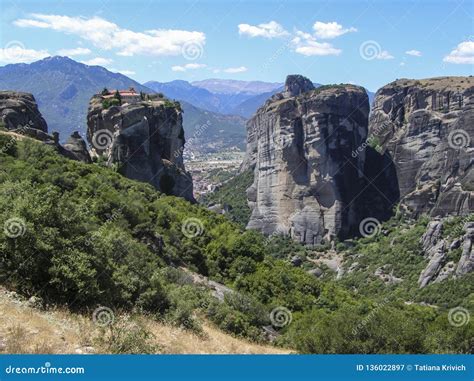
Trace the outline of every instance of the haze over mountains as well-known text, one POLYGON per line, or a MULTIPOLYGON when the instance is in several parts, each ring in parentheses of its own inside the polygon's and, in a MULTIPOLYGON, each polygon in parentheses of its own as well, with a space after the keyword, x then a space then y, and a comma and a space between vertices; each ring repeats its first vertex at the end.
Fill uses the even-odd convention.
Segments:
MULTIPOLYGON (((163 93, 166 97, 180 101, 184 112, 183 123, 187 140, 193 138, 194 150, 205 152, 212 152, 233 147, 245 149, 246 135, 245 123, 268 98, 283 89, 283 84, 258 81, 248 81, 213 79, 191 82, 176 80, 168 82, 149 81, 142 84, 120 73, 114 73, 101 66, 89 66, 66 57, 53 56, 28 64, 12 64, 0 67, 0 89, 5 90, 22 91, 32 93, 37 101, 40 110, 47 122, 50 131, 59 131, 62 142, 77 129, 85 137, 87 108, 91 96, 99 92, 105 87, 109 89, 125 89, 131 87, 138 91, 149 93, 158 92, 163 93)), ((369 99, 374 95, 369 92, 369 99)))
MULTIPOLYGON (((120 73, 114 73, 100 66, 91 66, 80 63, 66 57, 54 56, 28 64, 13 64, 0 67, 0 89, 29 92, 35 96, 40 110, 48 123, 49 131, 58 131, 62 141, 78 129, 85 137, 87 108, 92 95, 99 92, 105 87, 112 89, 125 89, 131 87, 138 91, 153 93, 155 89, 149 88, 120 73)), ((212 110, 208 103, 198 102, 199 97, 185 97, 186 92, 174 90, 171 85, 164 92, 166 96, 180 101, 185 115, 184 120, 184 126, 187 138, 195 136, 195 141, 199 146, 203 141, 205 151, 235 146, 242 148, 245 146, 245 118, 233 115, 222 115, 212 110), (200 131, 200 135, 196 137, 196 130, 200 131)), ((202 88, 203 93, 208 91, 202 88)))

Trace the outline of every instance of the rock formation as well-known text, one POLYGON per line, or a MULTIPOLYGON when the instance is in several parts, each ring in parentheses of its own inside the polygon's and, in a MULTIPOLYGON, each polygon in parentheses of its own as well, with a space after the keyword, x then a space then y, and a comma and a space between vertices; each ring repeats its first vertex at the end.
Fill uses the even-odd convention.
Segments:
POLYGON ((449 246, 443 236, 443 231, 444 225, 447 219, 435 218, 436 219, 428 223, 427 229, 420 240, 423 255, 428 261, 428 263, 419 276, 418 283, 421 288, 432 282, 440 282, 452 276, 459 277, 474 271, 474 222, 464 222, 463 229, 464 235, 455 239, 449 246), (448 251, 458 250, 460 246, 462 250, 461 255, 457 264, 453 261, 447 261, 448 255, 448 251))
POLYGON ((159 190, 170 195, 180 196, 194 202, 191 176, 185 170, 182 155, 185 141, 180 105, 163 98, 147 96, 147 100, 138 99, 129 103, 108 105, 101 96, 97 95, 92 98, 89 105, 87 120, 88 127, 87 136, 94 155, 105 155, 109 164, 118 166, 120 172, 127 177, 152 184, 159 190))
POLYGON ((0 91, 0 117, 5 127, 9 130, 15 130, 27 128, 36 130, 47 133, 47 126, 46 122, 39 111, 36 101, 32 94, 22 92, 6 91, 0 91))
POLYGON ((32 138, 54 147, 60 154, 71 159, 90 163, 91 161, 86 145, 84 141, 76 131, 69 139, 63 147, 59 143, 59 136, 56 132, 51 135, 48 134, 48 127, 38 108, 36 101, 32 94, 20 92, 8 91, 0 91, 0 114, 2 123, 6 129, 12 132, 32 138))
POLYGON ((248 138, 247 153, 242 169, 254 168, 254 182, 247 191, 248 201, 252 212, 248 228, 259 230, 268 235, 278 233, 289 235, 296 240, 310 245, 334 238, 356 234, 360 220, 366 216, 364 208, 367 202, 360 193, 369 186, 365 175, 365 151, 352 155, 366 140, 369 109, 368 98, 364 88, 350 85, 323 86, 315 90, 310 80, 303 77, 291 75, 287 78, 284 92, 273 95, 247 123, 248 138))
POLYGON ((400 191, 401 205, 410 216, 416 217, 423 213, 427 213, 433 216, 460 215, 468 213, 474 209, 474 178, 473 155, 474 151, 472 139, 474 135, 474 77, 444 77, 421 80, 400 79, 387 85, 377 91, 369 125, 369 137, 378 143, 379 149, 392 157, 395 165, 400 191))
POLYGON ((72 159, 73 159, 88 163, 91 163, 91 159, 88 151, 86 143, 80 135, 78 131, 75 131, 68 139, 63 146, 64 150, 64 155, 72 159))

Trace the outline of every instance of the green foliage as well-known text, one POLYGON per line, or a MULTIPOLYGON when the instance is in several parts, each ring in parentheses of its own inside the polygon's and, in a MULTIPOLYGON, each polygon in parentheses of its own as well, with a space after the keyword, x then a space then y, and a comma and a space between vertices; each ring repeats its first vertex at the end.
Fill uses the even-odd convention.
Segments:
POLYGON ((253 183, 253 172, 249 170, 236 176, 228 181, 216 191, 205 196, 202 202, 208 205, 219 203, 219 204, 227 206, 229 210, 228 215, 232 221, 238 223, 241 227, 245 228, 250 218, 250 209, 247 204, 246 189, 253 183))
MULTIPOLYGON (((303 269, 293 267, 283 260, 294 254, 305 255, 306 249, 280 237, 266 238, 254 231, 245 231, 224 217, 175 197, 162 195, 149 185, 130 180, 109 169, 68 160, 56 154, 53 148, 27 139, 16 142, 15 152, 0 152, 0 220, 4 225, 13 219, 21 228, 18 237, 9 236, 3 228, 0 237, 0 283, 25 295, 39 295, 48 304, 62 304, 77 309, 88 310, 100 305, 126 312, 138 311, 201 334, 198 311, 202 311, 221 328, 235 335, 263 341, 262 326, 269 324, 270 312, 277 307, 286 307, 292 314, 292 324, 280 329, 280 343, 304 352, 319 353, 467 353, 472 347, 472 322, 462 327, 448 325, 447 309, 456 303, 472 310, 472 276, 428 286, 421 291, 415 286, 419 272, 425 264, 418 244, 428 220, 422 219, 414 226, 395 219, 383 226, 387 233, 356 241, 356 247, 347 252, 349 265, 358 262, 357 269, 337 282, 315 278, 303 269), (186 272, 178 270, 179 265, 226 284, 237 292, 227 295, 221 304, 210 296, 208 289, 197 286, 186 272), (386 286, 372 274, 383 264, 389 264, 395 276, 404 278, 400 285, 386 286), (403 300, 436 302, 441 309, 403 304, 403 300), (198 224, 197 234, 186 234, 184 227, 191 220, 198 224), (392 297, 391 303, 374 303, 388 295, 392 297)), ((150 345, 149 332, 137 323, 128 321, 117 325, 104 334, 110 344, 107 350, 113 353, 150 353, 158 350, 150 345)))
POLYGON ((113 106, 119 106, 121 105, 121 101, 119 99, 115 98, 110 98, 112 99, 106 99, 102 101, 102 107, 105 109, 107 109, 113 106))

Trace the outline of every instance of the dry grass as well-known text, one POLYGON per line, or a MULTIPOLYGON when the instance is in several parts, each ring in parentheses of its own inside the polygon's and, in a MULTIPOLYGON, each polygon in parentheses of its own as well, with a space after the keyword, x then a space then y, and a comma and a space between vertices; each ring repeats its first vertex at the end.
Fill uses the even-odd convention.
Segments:
MULTIPOLYGON (((60 310, 44 311, 28 307, 25 302, 14 299, 0 288, 0 353, 103 353, 104 349, 99 346, 96 339, 102 332, 92 323, 91 318, 60 310)), ((291 353, 290 351, 270 346, 259 345, 235 338, 218 330, 207 321, 203 322, 203 335, 198 335, 188 331, 167 325, 145 318, 140 318, 142 322, 153 335, 151 341, 158 348, 160 353, 193 354, 277 354, 291 353)))

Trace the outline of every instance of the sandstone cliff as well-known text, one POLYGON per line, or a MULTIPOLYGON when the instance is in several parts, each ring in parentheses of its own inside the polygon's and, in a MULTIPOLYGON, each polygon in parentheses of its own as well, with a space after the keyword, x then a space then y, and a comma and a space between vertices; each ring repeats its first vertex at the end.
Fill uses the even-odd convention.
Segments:
POLYGON ((88 128, 87 137, 94 155, 105 155, 109 165, 117 165, 120 171, 124 176, 141 181, 148 182, 164 193, 182 197, 194 202, 191 176, 185 171, 182 155, 184 147, 184 131, 182 125, 182 115, 179 105, 162 98, 156 97, 145 100, 140 99, 119 105, 106 105, 102 97, 98 95, 92 98, 90 102, 87 119, 88 128))
POLYGON ((247 123, 248 137, 247 156, 241 169, 254 168, 254 184, 246 191, 252 212, 248 228, 259 230, 266 234, 286 234, 306 244, 315 244, 338 237, 342 238, 356 233, 361 219, 367 216, 363 191, 371 186, 365 175, 365 151, 352 154, 366 140, 369 109, 368 98, 364 88, 350 85, 323 86, 315 90, 310 80, 300 76, 288 76, 284 91, 271 97, 247 123))
POLYGON ((443 77, 421 80, 398 80, 383 87, 377 92, 369 125, 369 136, 378 143, 381 150, 391 156, 395 165, 399 185, 402 207, 409 215, 416 217, 423 213, 428 213, 434 216, 459 215, 471 212, 474 208, 474 181, 473 158, 474 149, 471 141, 474 134, 474 77, 443 77))

